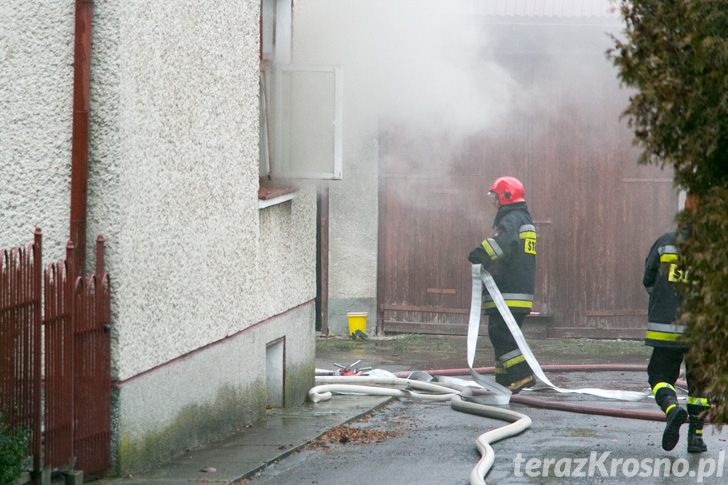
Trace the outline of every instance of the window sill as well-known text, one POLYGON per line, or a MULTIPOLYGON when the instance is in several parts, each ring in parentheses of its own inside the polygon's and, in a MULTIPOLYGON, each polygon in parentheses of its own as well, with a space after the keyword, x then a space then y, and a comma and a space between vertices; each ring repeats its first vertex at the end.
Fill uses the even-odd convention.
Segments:
POLYGON ((279 182, 275 182, 264 178, 259 179, 258 202, 258 207, 261 209, 286 202, 292 200, 297 194, 298 188, 292 185, 287 185, 279 182))

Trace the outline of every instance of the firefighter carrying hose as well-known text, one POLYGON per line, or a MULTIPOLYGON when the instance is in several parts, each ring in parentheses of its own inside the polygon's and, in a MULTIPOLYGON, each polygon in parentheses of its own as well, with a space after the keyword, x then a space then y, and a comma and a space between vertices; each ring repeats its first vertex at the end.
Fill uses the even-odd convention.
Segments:
MULTIPOLYGON (((468 260, 474 264, 482 264, 483 268, 491 273, 519 328, 532 308, 535 279, 536 253, 536 230, 526 204, 523 184, 516 178, 507 176, 496 179, 490 188, 489 194, 493 196, 498 209, 493 225, 494 233, 469 253, 468 260)), ((483 289, 483 312, 489 316, 488 331, 496 356, 496 382, 507 387, 514 393, 534 383, 535 379, 531 370, 488 292, 483 289)))
MULTIPOLYGON (((679 245, 687 238, 687 230, 684 228, 677 232, 669 232, 659 237, 652 247, 646 259, 643 283, 649 294, 648 325, 644 344, 654 347, 648 366, 648 380, 655 397, 656 402, 666 415, 666 424, 662 439, 662 447, 666 450, 672 450, 679 440, 679 428, 689 417, 689 424, 687 449, 689 453, 697 453, 706 452, 707 448, 702 438, 704 416, 709 407, 708 399, 701 395, 693 374, 691 362, 686 360, 686 376, 688 388, 687 411, 679 405, 674 385, 679 375, 681 364, 688 348, 683 339, 685 328, 678 320, 681 299, 675 285, 683 284, 688 281, 687 271, 680 265, 679 245)), ((685 209, 690 210, 698 202, 696 197, 689 195, 686 198, 685 209)))

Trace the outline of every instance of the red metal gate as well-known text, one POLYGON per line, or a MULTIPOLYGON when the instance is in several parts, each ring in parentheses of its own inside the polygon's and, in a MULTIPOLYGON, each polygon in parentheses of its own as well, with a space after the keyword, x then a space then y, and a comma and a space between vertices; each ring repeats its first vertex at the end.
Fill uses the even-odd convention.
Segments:
POLYGON ((71 294, 73 254, 73 247, 69 244, 66 253, 66 259, 48 265, 44 272, 44 288, 45 292, 44 309, 45 365, 45 431, 44 435, 45 465, 55 468, 73 466, 73 431, 74 427, 73 406, 73 327, 71 317, 71 309, 72 299, 71 294))
POLYGON ((74 432, 74 453, 77 458, 77 467, 88 474, 101 473, 110 465, 110 334, 109 279, 104 267, 103 239, 100 235, 97 241, 96 274, 76 279, 75 285, 73 309, 74 315, 74 344, 75 364, 73 385, 74 393, 74 412, 76 426, 74 432))
POLYGON ((35 471, 45 467, 53 469, 79 469, 88 474, 102 473, 110 465, 110 336, 108 331, 110 320, 110 294, 109 279, 104 267, 104 239, 99 235, 96 247, 96 271, 92 276, 76 276, 73 266, 75 248, 69 242, 66 252, 66 258, 47 266, 43 274, 43 315, 41 328, 41 231, 36 229, 35 240, 27 249, 19 248, 2 252, 0 260, 0 410, 11 427, 32 429, 32 450, 35 471), (41 399, 41 354, 45 355, 43 395, 41 399), (41 464, 41 420, 45 424, 42 436, 43 460, 41 464))
POLYGON ((101 235, 97 238, 95 275, 75 277, 73 244, 68 243, 66 259, 48 266, 45 271, 46 311, 44 320, 46 351, 46 465, 53 467, 74 467, 88 474, 102 473, 110 465, 110 336, 108 331, 110 319, 109 302, 109 279, 104 267, 104 240, 101 235))
POLYGON ((28 430, 31 434, 31 451, 34 458, 33 466, 36 470, 40 468, 41 390, 41 287, 40 281, 41 267, 41 231, 36 229, 34 240, 27 248, 18 247, 11 250, 0 251, 0 411, 4 420, 11 428, 28 430))

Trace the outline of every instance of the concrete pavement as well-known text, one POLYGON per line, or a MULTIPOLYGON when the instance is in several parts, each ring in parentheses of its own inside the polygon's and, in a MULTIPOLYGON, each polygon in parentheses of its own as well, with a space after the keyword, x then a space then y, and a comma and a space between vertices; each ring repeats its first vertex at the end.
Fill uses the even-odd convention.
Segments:
POLYGON ((295 452, 330 429, 358 418, 386 402, 389 398, 337 396, 335 400, 288 409, 270 409, 265 417, 243 432, 228 439, 184 454, 173 461, 150 472, 123 478, 101 480, 94 483, 106 485, 143 485, 160 484, 215 483, 225 484, 240 482, 267 466, 295 452))

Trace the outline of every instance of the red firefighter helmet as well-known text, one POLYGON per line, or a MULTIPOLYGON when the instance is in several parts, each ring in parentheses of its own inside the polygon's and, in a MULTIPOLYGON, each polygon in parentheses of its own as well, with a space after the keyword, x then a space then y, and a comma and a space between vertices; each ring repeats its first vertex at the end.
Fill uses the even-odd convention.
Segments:
POLYGON ((525 192, 523 184, 516 178, 509 176, 505 176, 499 178, 494 181, 490 188, 490 193, 495 194, 498 199, 498 204, 503 205, 519 202, 525 202, 525 192))

